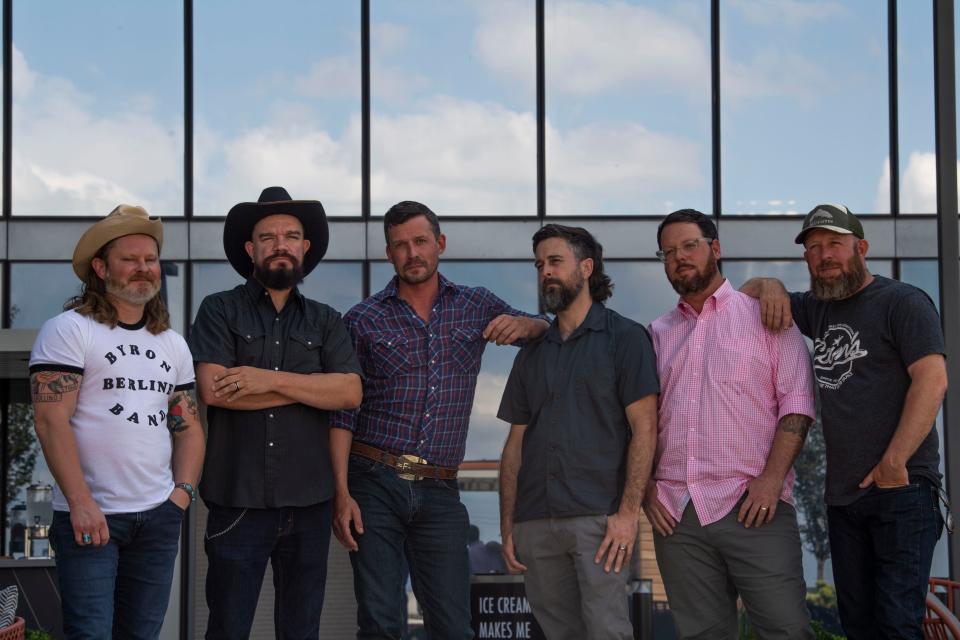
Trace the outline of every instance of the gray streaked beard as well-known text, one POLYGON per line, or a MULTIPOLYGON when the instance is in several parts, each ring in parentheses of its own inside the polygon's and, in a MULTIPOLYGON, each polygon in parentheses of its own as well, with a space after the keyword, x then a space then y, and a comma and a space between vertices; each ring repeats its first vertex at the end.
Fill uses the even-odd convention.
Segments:
POLYGON ((813 295, 817 298, 823 300, 838 300, 848 298, 859 290, 866 279, 867 272, 858 255, 854 255, 847 263, 847 271, 843 273, 836 279, 828 280, 818 277, 811 273, 810 282, 810 288, 813 295))

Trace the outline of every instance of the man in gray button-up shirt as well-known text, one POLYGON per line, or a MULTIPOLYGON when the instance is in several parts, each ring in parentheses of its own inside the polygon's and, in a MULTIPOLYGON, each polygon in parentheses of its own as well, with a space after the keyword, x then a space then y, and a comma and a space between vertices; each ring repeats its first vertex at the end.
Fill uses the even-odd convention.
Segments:
POLYGON ((640 503, 655 453, 658 385, 654 352, 647 332, 642 326, 604 307, 603 302, 611 295, 612 283, 603 271, 602 248, 586 230, 550 224, 538 231, 533 238, 543 308, 557 316, 543 337, 522 349, 514 362, 498 415, 512 425, 501 459, 501 530, 508 569, 525 572, 526 593, 538 622, 549 639, 613 638, 626 640, 633 637, 627 611, 624 584, 637 533, 640 503))

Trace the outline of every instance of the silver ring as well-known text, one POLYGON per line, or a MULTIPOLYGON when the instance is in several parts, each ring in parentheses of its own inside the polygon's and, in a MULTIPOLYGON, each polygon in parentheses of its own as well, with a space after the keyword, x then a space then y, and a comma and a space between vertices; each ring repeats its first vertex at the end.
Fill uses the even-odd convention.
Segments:
POLYGON ((235 381, 236 389, 238 392, 241 388, 238 381, 235 381))
POLYGON ((92 544, 92 535, 88 533, 83 533, 81 537, 82 543, 87 544, 92 544))
POLYGON ((759 509, 763 511, 766 511, 770 508, 766 506, 760 506, 759 509))
POLYGON ((621 551, 625 551, 627 549, 626 545, 621 545, 617 548, 621 551))

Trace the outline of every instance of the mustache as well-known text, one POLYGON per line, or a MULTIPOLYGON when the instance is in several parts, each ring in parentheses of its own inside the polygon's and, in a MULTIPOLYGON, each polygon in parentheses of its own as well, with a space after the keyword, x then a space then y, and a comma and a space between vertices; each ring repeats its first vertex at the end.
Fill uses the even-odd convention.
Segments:
POLYGON ((279 259, 284 258, 290 261, 294 264, 298 264, 297 258, 291 254, 285 251, 280 251, 266 258, 266 262, 270 262, 279 259))
POLYGON ((563 287, 563 283, 560 279, 550 278, 544 280, 541 286, 544 288, 550 285, 555 285, 563 287))
POLYGON ((426 267, 428 266, 426 262, 420 259, 415 259, 408 261, 404 264, 404 268, 418 267, 426 267))

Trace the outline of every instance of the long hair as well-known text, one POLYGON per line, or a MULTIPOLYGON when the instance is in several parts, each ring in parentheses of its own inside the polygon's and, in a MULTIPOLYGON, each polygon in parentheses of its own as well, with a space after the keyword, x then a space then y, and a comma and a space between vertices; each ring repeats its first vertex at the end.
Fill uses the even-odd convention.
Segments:
POLYGON ((539 243, 547 239, 558 237, 564 239, 570 246, 578 262, 588 258, 593 259, 593 271, 588 281, 591 298, 596 302, 603 302, 612 296, 614 286, 611 279, 604 271, 602 252, 602 246, 585 228, 553 224, 547 224, 535 233, 532 240, 534 253, 539 243))
MULTIPOLYGON (((82 315, 93 318, 96 322, 108 325, 112 328, 117 326, 119 319, 116 309, 108 299, 104 280, 99 277, 91 266, 87 271, 86 277, 82 283, 80 294, 67 300, 64 305, 64 310, 74 310, 82 315)), ((169 314, 159 292, 144 306, 144 314, 145 326, 150 333, 156 335, 170 328, 169 314)), ((106 261, 108 252, 115 241, 111 241, 99 250, 95 257, 106 261)))

